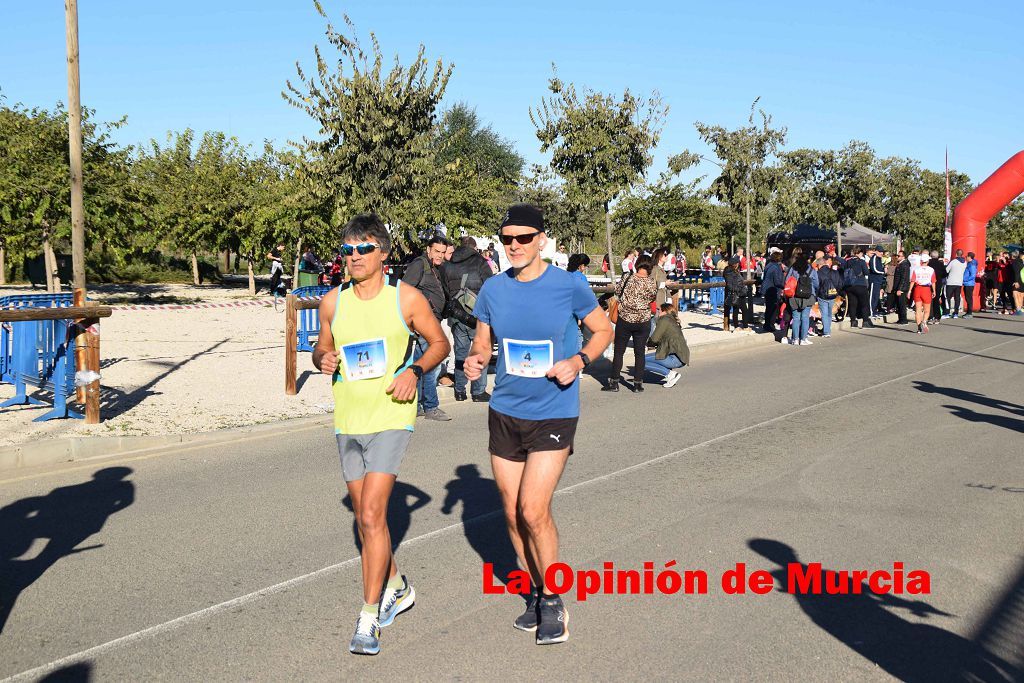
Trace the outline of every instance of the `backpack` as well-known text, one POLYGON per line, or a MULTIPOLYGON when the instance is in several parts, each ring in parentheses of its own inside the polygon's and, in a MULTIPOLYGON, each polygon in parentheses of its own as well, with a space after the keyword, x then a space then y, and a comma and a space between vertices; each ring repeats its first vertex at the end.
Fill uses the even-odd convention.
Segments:
POLYGON ((470 274, 464 273, 461 279, 459 289, 448 298, 448 312, 449 316, 469 327, 475 327, 476 320, 472 313, 475 307, 477 300, 477 294, 466 287, 466 282, 470 274))
POLYGON ((813 291, 813 284, 809 273, 800 273, 795 289, 794 298, 803 299, 811 298, 813 291))

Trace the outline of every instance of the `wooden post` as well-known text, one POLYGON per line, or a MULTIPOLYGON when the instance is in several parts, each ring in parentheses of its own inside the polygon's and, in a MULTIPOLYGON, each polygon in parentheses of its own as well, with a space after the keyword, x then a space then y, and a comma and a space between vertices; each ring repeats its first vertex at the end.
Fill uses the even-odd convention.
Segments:
POLYGON ((296 257, 294 261, 293 276, 293 288, 298 287, 299 277, 299 272, 302 254, 303 239, 301 235, 297 240, 296 251, 296 257))
MULTIPOLYGON (((85 354, 86 360, 85 369, 99 374, 100 370, 100 324, 99 319, 87 319, 83 324, 86 328, 86 332, 79 338, 84 337, 86 344, 85 354)), ((85 424, 99 424, 101 420, 100 413, 100 401, 101 397, 100 380, 98 379, 85 387, 85 424)))
POLYGON ((81 111, 80 88, 78 24, 77 0, 65 0, 68 97, 69 129, 69 161, 70 169, 73 275, 74 288, 84 290, 86 286, 84 261, 85 237, 83 199, 81 111))
MULTIPOLYGON (((87 343, 85 331, 85 324, 76 327, 78 331, 75 337, 75 366, 76 370, 87 370, 87 343)), ((85 306, 85 289, 75 288, 73 294, 73 306, 78 307, 85 306)), ((75 400, 79 403, 86 403, 86 387, 78 386, 76 389, 76 395, 75 400)))
POLYGON ((5 243, 1 237, 0 240, 0 285, 6 285, 6 252, 5 243))
POLYGON ((842 257, 842 245, 841 226, 841 222, 837 221, 836 227, 837 241, 837 248, 836 253, 837 257, 842 257))
POLYGON ((294 294, 289 293, 286 297, 285 315, 286 319, 285 338, 285 390, 287 395, 297 395, 296 385, 297 347, 297 324, 296 298, 294 294))

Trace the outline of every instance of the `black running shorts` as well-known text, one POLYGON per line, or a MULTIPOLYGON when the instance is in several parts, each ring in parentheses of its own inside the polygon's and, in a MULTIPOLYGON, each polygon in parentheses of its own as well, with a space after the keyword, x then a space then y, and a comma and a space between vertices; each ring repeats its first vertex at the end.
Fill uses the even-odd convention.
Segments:
POLYGON ((574 448, 574 438, 579 418, 564 418, 541 420, 528 420, 511 417, 490 409, 488 420, 490 453, 499 457, 516 462, 526 462, 528 453, 563 450, 568 448, 571 455, 574 448))

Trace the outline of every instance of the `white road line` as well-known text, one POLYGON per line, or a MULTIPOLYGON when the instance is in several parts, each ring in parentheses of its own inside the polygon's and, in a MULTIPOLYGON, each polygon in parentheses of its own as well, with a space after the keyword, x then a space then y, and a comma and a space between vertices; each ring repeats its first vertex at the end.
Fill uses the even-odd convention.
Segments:
MULTIPOLYGON (((33 680, 70 665, 86 661, 90 658, 149 637, 167 632, 232 608, 245 605, 336 572, 359 562, 359 556, 338 563, 182 616, 84 650, 4 679, 4 683, 8 682, 33 680)), ((579 488, 615 478, 620 476, 769 425, 909 378, 995 349, 1021 340, 1014 338, 972 353, 967 353, 946 361, 787 413, 631 466, 589 479, 558 490, 555 495, 565 494, 579 488)), ((493 518, 501 514, 501 509, 446 526, 405 541, 399 547, 405 547, 417 544, 470 524, 493 518)))

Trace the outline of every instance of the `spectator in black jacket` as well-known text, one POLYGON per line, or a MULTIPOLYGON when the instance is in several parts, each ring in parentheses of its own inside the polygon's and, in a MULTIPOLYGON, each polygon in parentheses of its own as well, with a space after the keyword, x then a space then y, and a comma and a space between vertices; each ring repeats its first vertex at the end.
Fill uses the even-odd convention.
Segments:
POLYGON ((772 246, 769 250, 769 263, 765 266, 761 287, 765 302, 765 307, 763 331, 774 333, 775 329, 775 322, 778 317, 784 284, 784 272, 782 266, 782 250, 772 246))
POLYGON ((858 317, 862 322, 864 328, 872 328, 875 324, 870 320, 868 283, 869 273, 863 246, 856 249, 855 255, 847 260, 844 269, 844 289, 847 299, 847 314, 850 320, 851 328, 858 328, 858 317))
POLYGON ((907 296, 910 290, 910 275, 911 265, 909 260, 905 256, 905 252, 901 250, 897 254, 897 265, 894 273, 892 290, 894 294, 898 315, 897 325, 905 325, 909 324, 907 317, 907 296))
POLYGON ((881 316, 881 294, 885 285, 885 267, 881 256, 877 247, 871 246, 868 252, 869 284, 870 310, 871 319, 877 318, 881 316))
MULTIPOLYGON (((487 260, 477 252, 475 239, 466 235, 454 251, 450 260, 445 264, 444 271, 450 296, 448 311, 449 324, 453 335, 455 364, 454 379, 455 400, 460 401, 467 400, 466 386, 468 381, 464 371, 464 362, 470 351, 476 332, 476 320, 473 316, 471 303, 479 293, 485 280, 493 275, 487 260)), ((491 396, 487 393, 487 374, 483 373, 471 386, 472 401, 487 402, 491 396)))
POLYGON ((933 322, 937 324, 941 318, 948 317, 948 302, 946 302, 945 293, 946 282, 948 275, 947 269, 944 261, 940 258, 937 249, 930 252, 930 259, 927 264, 930 267, 935 271, 935 276, 936 280, 935 287, 936 294, 931 311, 931 319, 927 322, 933 322))
MULTIPOLYGON (((443 319, 447 303, 447 289, 444 272, 444 257, 449 241, 442 236, 436 235, 428 240, 426 252, 409 263, 402 278, 402 282, 419 290, 427 299, 432 311, 439 321, 443 319)), ((440 371, 440 365, 429 372, 425 372, 418 382, 418 415, 432 420, 447 421, 451 419, 439 406, 439 399, 437 393, 437 382, 440 371)), ((418 359, 426 350, 429 344, 421 335, 417 340, 414 360, 418 359)))

